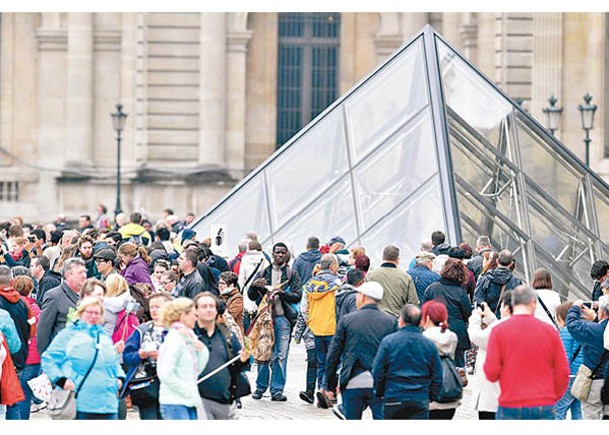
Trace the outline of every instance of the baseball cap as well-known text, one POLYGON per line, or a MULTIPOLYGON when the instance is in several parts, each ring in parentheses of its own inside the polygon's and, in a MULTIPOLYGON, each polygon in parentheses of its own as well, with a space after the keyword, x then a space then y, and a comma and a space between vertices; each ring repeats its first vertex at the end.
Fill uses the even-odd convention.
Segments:
POLYGON ((94 259, 99 259, 115 261, 116 256, 112 249, 106 248, 107 249, 102 249, 95 253, 93 256, 94 259))
POLYGON ((423 261, 424 260, 432 260, 436 258, 436 256, 433 252, 425 251, 421 251, 416 254, 415 259, 423 261))
POLYGON ((331 238, 329 242, 328 243, 330 246, 334 244, 335 243, 339 243, 343 245, 343 246, 346 245, 344 239, 339 236, 337 236, 332 238, 331 238))
POLYGON ((359 292, 374 299, 378 300, 382 300, 383 296, 383 288, 381 284, 377 282, 371 281, 370 282, 366 282, 356 289, 358 293, 359 292))

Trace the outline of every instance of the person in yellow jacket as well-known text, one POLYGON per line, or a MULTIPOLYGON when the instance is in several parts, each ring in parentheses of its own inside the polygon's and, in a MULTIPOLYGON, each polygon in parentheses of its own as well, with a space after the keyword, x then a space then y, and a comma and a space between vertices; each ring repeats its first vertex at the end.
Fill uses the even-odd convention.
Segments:
POLYGON ((139 245, 149 246, 151 244, 152 240, 151 236, 141 224, 142 220, 142 216, 139 212, 135 212, 130 214, 130 222, 120 227, 118 231, 122 235, 123 241, 129 241, 139 245))
POLYGON ((324 254, 320 260, 320 271, 304 284, 301 305, 301 313, 308 326, 314 335, 315 347, 318 362, 317 369, 317 379, 319 391, 317 392, 318 406, 324 408, 329 407, 326 397, 331 396, 327 391, 327 381, 325 373, 326 356, 336 329, 336 292, 340 289, 341 281, 337 274, 339 265, 338 259, 335 254, 324 254))

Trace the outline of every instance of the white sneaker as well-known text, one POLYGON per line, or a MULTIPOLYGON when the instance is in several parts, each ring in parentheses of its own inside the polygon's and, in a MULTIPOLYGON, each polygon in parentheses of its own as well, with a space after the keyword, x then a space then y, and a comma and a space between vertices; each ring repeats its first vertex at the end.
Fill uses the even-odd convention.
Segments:
POLYGON ((39 404, 32 403, 30 410, 31 413, 35 413, 45 409, 47 408, 48 404, 47 402, 43 402, 39 404))

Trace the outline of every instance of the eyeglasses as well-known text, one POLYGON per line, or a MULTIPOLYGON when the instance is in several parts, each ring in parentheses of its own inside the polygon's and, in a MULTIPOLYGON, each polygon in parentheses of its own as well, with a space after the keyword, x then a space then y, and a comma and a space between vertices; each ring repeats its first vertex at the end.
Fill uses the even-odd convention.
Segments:
POLYGON ((100 311, 84 310, 84 314, 85 313, 91 316, 102 316, 102 313, 100 311))
POLYGON ((164 286, 170 284, 174 283, 172 282, 174 281, 160 281, 160 284, 164 286))
POLYGON ((96 258, 95 261, 96 262, 98 263, 103 262, 108 262, 112 261, 112 260, 100 258, 96 258))

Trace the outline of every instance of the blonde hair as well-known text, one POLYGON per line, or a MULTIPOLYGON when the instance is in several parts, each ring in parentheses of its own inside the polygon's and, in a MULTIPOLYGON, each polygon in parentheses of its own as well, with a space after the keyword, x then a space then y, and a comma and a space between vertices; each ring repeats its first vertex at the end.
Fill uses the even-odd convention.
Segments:
POLYGON ((118 296, 130 290, 127 282, 124 277, 117 273, 115 274, 113 273, 107 277, 105 282, 106 292, 105 297, 113 297, 118 296))
POLYGON ((189 298, 185 297, 179 297, 175 299, 165 304, 164 304, 161 315, 162 320, 165 326, 168 327, 173 323, 179 320, 181 315, 190 312, 195 306, 193 300, 189 298))
POLYGON ((89 296, 82 299, 78 302, 76 313, 79 319, 81 318, 83 312, 88 308, 92 306, 100 306, 102 317, 104 312, 104 308, 102 302, 98 300, 98 299, 94 297, 89 296))

